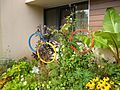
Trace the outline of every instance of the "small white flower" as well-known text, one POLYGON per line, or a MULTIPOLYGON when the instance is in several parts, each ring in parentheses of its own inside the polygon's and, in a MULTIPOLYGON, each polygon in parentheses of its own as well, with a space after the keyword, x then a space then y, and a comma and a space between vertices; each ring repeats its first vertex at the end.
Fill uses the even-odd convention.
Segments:
POLYGON ((24 81, 24 78, 21 78, 21 81, 24 81))
POLYGON ((32 68, 32 73, 40 74, 39 73, 39 68, 35 66, 32 68))
POLYGON ((47 84, 47 88, 50 88, 49 84, 48 86, 47 84))
POLYGON ((51 84, 51 81, 49 81, 49 84, 51 84))
POLYGON ((23 78, 23 75, 21 75, 21 78, 23 78))
POLYGON ((42 84, 42 88, 43 87, 46 85, 42 84))
POLYGON ((62 77, 62 75, 59 76, 62 77))
POLYGON ((23 85, 26 85, 27 83, 27 81, 25 81, 24 80, 23 85))
POLYGON ((59 51, 59 47, 57 47, 56 49, 57 53, 59 51))
POLYGON ((36 87, 35 90, 38 90, 36 87))

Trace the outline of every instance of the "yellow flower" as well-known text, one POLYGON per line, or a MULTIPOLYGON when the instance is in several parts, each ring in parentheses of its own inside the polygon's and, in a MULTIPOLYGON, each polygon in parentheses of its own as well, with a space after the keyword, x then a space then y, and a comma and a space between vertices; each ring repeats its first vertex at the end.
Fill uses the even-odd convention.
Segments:
POLYGON ((97 77, 92 80, 92 81, 96 82, 99 81, 99 77, 97 77))
POLYGON ((103 80, 105 81, 109 81, 109 77, 104 77, 103 80))
POLYGON ((95 88, 95 83, 93 82, 89 82, 86 84, 86 88, 89 88, 87 89, 91 90, 95 88))
POLYGON ((99 83, 96 87, 97 90, 101 89, 101 85, 99 83))
POLYGON ((90 83, 89 81, 86 85, 87 88, 90 84, 90 83))
POLYGON ((92 83, 95 81, 91 80, 89 81, 92 83))
POLYGON ((110 87, 105 87, 105 90, 110 90, 110 87))
POLYGON ((98 82, 96 89, 105 90, 110 90, 111 87, 109 83, 107 82, 105 82, 101 80, 102 81, 98 82))
POLYGON ((100 90, 105 90, 107 89, 103 86, 103 88, 102 86, 100 90))
POLYGON ((105 81, 101 80, 97 83, 103 84, 104 82, 105 81))
POLYGON ((86 88, 88 88, 88 90, 110 90, 111 89, 111 85, 114 85, 114 82, 113 81, 109 81, 111 80, 107 77, 104 77, 102 81, 99 77, 97 77, 95 78, 91 80, 89 80, 91 81, 86 84, 86 88))
POLYGON ((105 85, 105 87, 107 87, 111 88, 111 85, 110 84, 106 82, 105 85))
POLYGON ((100 88, 104 86, 102 83, 102 81, 99 81, 97 84, 96 89, 102 89, 100 88))

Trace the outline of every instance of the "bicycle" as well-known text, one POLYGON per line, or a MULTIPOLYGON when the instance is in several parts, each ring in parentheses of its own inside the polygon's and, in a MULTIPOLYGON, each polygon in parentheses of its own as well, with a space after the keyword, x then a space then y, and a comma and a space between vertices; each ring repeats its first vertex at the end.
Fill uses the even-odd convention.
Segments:
POLYGON ((56 49, 54 45, 50 42, 49 43, 49 39, 48 41, 40 31, 40 28, 38 28, 36 32, 30 35, 29 40, 28 38, 28 42, 29 46, 33 53, 34 58, 37 60, 38 60, 38 59, 44 63, 49 63, 53 62, 56 58, 56 49), (39 39, 37 43, 39 44, 37 46, 36 49, 33 48, 31 44, 31 39, 32 41, 33 36, 36 36, 34 35, 39 36, 39 39))

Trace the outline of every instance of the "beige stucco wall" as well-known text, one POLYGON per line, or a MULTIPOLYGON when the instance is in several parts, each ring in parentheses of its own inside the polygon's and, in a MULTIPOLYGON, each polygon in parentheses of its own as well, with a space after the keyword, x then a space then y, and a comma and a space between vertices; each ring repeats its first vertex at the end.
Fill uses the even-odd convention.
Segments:
POLYGON ((2 45, 3 55, 3 57, 10 58, 20 58, 25 56, 29 57, 31 56, 31 52, 28 46, 28 36, 36 30, 36 26, 40 24, 42 25, 43 23, 43 9, 40 7, 30 6, 26 4, 25 5, 25 0, 0 0, 1 2, 1 26, 0 35, 2 38, 0 40, 0 45, 1 45, 2 45), (1 41, 2 39, 2 43, 1 41))
POLYGON ((1 31, 1 0, 0 1, 0 58, 2 55, 2 44, 1 31))

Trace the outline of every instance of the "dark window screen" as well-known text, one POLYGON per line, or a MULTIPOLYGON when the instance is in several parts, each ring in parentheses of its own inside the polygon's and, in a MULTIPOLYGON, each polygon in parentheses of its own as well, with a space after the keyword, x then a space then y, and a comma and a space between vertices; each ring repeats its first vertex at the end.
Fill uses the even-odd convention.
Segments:
POLYGON ((56 24, 57 18, 56 9, 52 9, 48 10, 45 12, 46 24, 48 27, 52 27, 56 28, 56 24))
POLYGON ((89 12, 88 8, 88 4, 86 3, 82 4, 77 4, 75 7, 76 17, 75 15, 76 20, 77 18, 76 29, 83 29, 88 28, 88 12, 89 12))
POLYGON ((65 18, 70 15, 71 12, 69 7, 65 6, 67 7, 62 8, 61 11, 61 18, 60 16, 61 20, 60 19, 61 26, 64 25, 65 21, 65 18))
POLYGON ((48 27, 52 27, 56 29, 60 29, 61 26, 64 25, 65 21, 65 18, 71 14, 71 9, 75 14, 76 12, 75 18, 74 16, 75 20, 77 18, 78 20, 76 24, 76 29, 80 28, 84 28, 88 26, 88 2, 83 2, 79 3, 71 4, 71 7, 68 5, 58 7, 47 9, 44 10, 44 24, 48 27))

